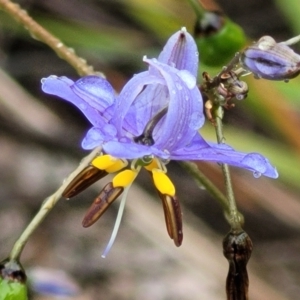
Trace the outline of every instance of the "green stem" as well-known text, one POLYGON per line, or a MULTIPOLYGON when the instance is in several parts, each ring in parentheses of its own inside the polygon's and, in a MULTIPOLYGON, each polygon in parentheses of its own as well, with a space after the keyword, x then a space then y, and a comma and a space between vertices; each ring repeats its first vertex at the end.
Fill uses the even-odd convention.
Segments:
POLYGON ((202 18, 205 12, 205 11, 200 5, 199 1, 197 0, 188 0, 188 1, 192 7, 198 19, 202 18))
POLYGON ((79 75, 91 75, 96 74, 100 76, 105 77, 101 72, 95 72, 92 66, 87 65, 86 61, 75 54, 74 50, 68 47, 64 44, 57 38, 50 33, 30 17, 26 11, 19 6, 21 5, 13 3, 9 0, 0 0, 0 9, 4 10, 8 14, 13 17, 16 21, 20 23, 30 32, 31 36, 38 40, 42 41, 55 51, 58 56, 66 61, 77 71, 79 75))
POLYGON ((64 181, 60 188, 53 194, 45 199, 38 212, 25 229, 21 235, 15 243, 10 253, 9 257, 10 261, 19 260, 22 252, 27 242, 30 237, 45 218, 50 212, 55 205, 61 197, 65 189, 69 184, 83 169, 87 167, 94 158, 98 155, 100 151, 100 147, 97 147, 87 156, 83 159, 75 171, 72 172, 64 181))
MULTIPOLYGON (((232 184, 229 168, 227 164, 223 164, 221 165, 225 183, 228 202, 229 212, 229 221, 231 226, 233 230, 237 230, 241 229, 241 217, 236 205, 232 184)), ((222 127, 223 109, 220 105, 216 109, 215 113, 216 127, 216 134, 218 143, 220 144, 224 143, 223 129, 222 127)))
POLYGON ((222 207, 225 212, 229 214, 229 208, 227 199, 221 191, 198 169, 195 163, 189 162, 179 162, 196 181, 197 183, 205 188, 219 203, 222 207))

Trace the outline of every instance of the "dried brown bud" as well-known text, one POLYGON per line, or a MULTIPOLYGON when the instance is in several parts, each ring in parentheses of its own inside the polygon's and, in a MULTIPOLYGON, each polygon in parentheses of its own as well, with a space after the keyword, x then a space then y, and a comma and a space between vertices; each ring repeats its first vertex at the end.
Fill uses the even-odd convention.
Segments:
POLYGON ((223 252, 229 263, 229 270, 227 278, 226 283, 227 300, 248 300, 248 292, 249 282, 247 270, 246 266, 251 255, 252 250, 253 246, 252 242, 247 233, 241 230, 237 232, 232 230, 227 235, 223 241, 223 252))

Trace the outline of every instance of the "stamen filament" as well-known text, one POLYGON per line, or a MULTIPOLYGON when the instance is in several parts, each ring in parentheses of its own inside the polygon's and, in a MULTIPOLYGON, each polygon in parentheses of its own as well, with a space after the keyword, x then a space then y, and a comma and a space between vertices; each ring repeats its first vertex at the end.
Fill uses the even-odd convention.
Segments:
POLYGON ((128 192, 131 185, 131 184, 125 188, 120 204, 117 216, 113 230, 109 241, 106 247, 101 256, 103 258, 105 258, 109 252, 114 242, 117 235, 122 218, 126 201, 128 192))

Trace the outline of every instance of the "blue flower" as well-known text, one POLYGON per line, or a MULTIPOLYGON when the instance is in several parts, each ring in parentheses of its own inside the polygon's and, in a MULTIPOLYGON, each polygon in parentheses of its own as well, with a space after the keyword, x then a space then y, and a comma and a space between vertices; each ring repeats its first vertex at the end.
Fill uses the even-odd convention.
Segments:
MULTIPOLYGON (((115 95, 113 89, 106 79, 96 76, 86 76, 75 82, 65 77, 51 76, 42 80, 42 88, 44 92, 58 96, 72 103, 79 108, 93 125, 86 135, 82 142, 82 148, 87 149, 92 149, 98 146, 102 146, 103 154, 92 162, 93 166, 109 173, 123 170, 116 175, 111 186, 107 187, 108 192, 102 195, 106 200, 115 199, 111 194, 118 195, 128 188, 142 167, 149 171, 160 196, 163 200, 168 231, 176 244, 180 245, 182 240, 181 223, 181 215, 173 184, 166 175, 166 163, 170 160, 202 160, 228 164, 253 171, 256 176, 260 174, 274 178, 278 177, 276 169, 272 167, 267 159, 256 153, 247 154, 235 151, 229 146, 206 142, 198 132, 204 123, 203 100, 196 83, 198 68, 198 54, 196 45, 191 35, 184 28, 171 36, 157 60, 144 57, 143 61, 148 65, 148 70, 135 75, 124 87, 119 95, 115 95)), ((93 213, 84 219, 87 226, 95 220, 93 213)))

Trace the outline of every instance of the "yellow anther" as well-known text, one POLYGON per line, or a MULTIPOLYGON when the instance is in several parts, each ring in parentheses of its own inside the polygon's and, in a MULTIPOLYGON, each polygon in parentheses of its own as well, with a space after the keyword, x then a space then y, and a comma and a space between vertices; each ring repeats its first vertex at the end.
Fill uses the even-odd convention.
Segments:
POLYGON ((125 170, 119 173, 114 177, 112 181, 113 187, 125 187, 132 183, 136 176, 137 176, 138 172, 133 170, 125 170))
POLYGON ((118 171, 122 169, 128 165, 128 162, 125 160, 117 159, 119 160, 116 160, 114 164, 111 166, 105 169, 105 171, 109 173, 113 173, 118 171))
POLYGON ((104 155, 96 157, 92 162, 92 165, 97 168, 101 170, 105 170, 107 173, 111 173, 116 172, 122 169, 128 165, 126 164, 128 164, 126 160, 117 159, 110 155, 104 155))
POLYGON ((99 156, 94 159, 91 164, 95 167, 101 170, 105 170, 110 167, 116 163, 117 159, 113 157, 110 155, 101 155, 103 156, 99 156))
POLYGON ((151 171, 155 168, 158 168, 159 166, 157 160, 158 159, 153 159, 151 163, 148 165, 143 167, 147 170, 150 171, 151 171))
POLYGON ((173 184, 169 178, 162 170, 158 169, 154 169, 152 170, 153 178, 155 186, 161 194, 166 195, 174 196, 175 194, 175 188, 173 184))

